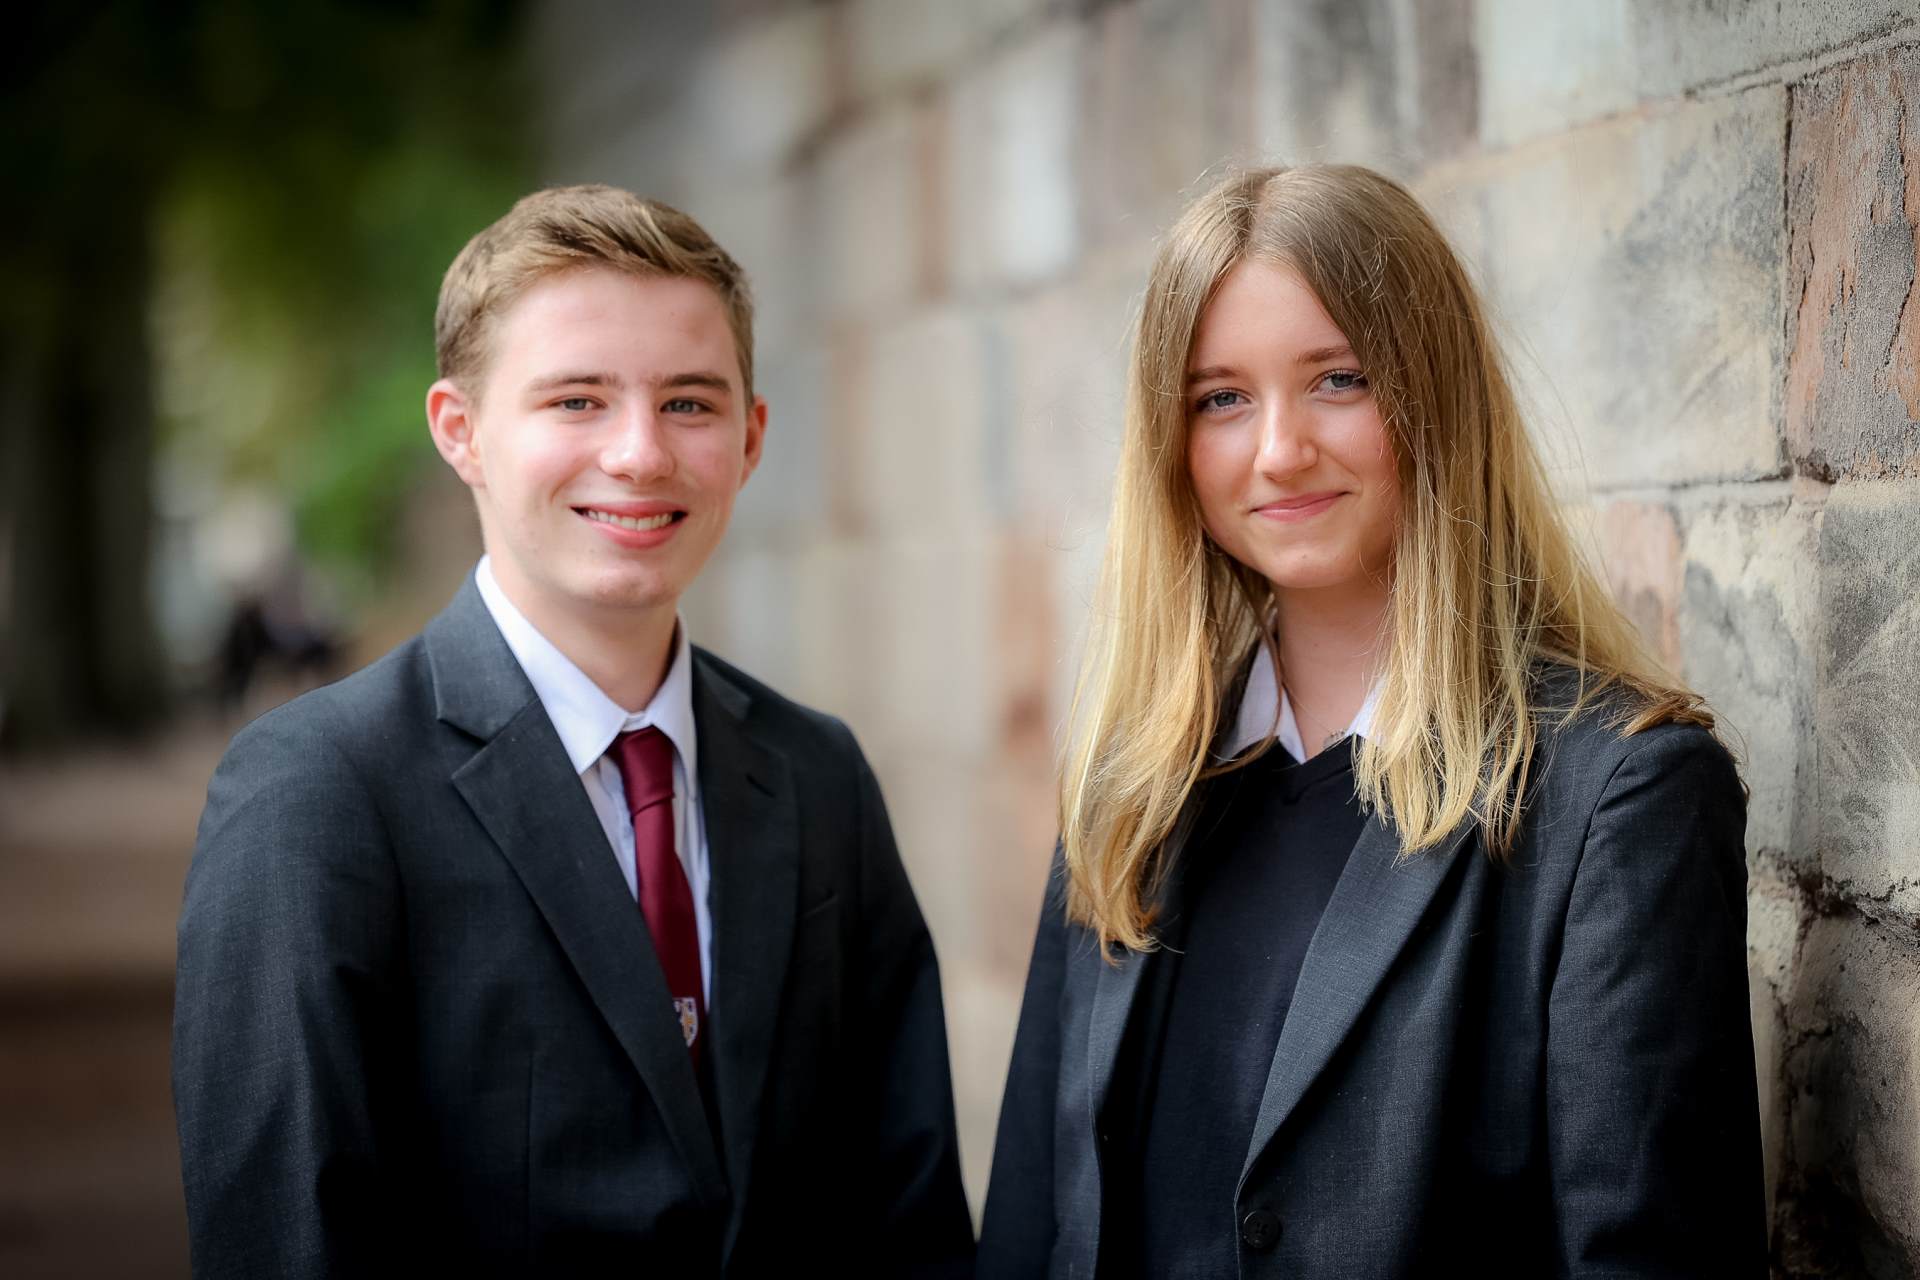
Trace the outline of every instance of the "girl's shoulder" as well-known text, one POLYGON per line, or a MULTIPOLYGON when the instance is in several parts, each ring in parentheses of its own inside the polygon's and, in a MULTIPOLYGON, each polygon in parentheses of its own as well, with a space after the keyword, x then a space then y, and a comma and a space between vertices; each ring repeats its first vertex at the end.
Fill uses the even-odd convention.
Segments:
POLYGON ((1537 737, 1533 775, 1534 805, 1591 807, 1626 768, 1631 775, 1720 775, 1737 787, 1737 767, 1730 752, 1710 726, 1691 719, 1667 719, 1643 724, 1652 705, 1644 693, 1619 684, 1597 685, 1596 678, 1565 665, 1543 663, 1536 671, 1533 705, 1537 737))

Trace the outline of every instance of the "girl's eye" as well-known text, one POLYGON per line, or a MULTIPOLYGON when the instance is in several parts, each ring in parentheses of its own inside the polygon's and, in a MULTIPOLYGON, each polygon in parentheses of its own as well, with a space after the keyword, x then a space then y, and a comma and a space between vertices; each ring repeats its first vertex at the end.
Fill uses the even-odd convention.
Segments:
POLYGON ((1328 373, 1322 378, 1323 385, 1330 391, 1338 393, 1367 389, 1367 379, 1362 372, 1350 370, 1337 370, 1328 373))
POLYGON ((1233 407, 1241 398, 1238 392, 1225 389, 1221 389, 1206 394, 1199 398, 1195 405, 1196 412, 1216 411, 1233 407))

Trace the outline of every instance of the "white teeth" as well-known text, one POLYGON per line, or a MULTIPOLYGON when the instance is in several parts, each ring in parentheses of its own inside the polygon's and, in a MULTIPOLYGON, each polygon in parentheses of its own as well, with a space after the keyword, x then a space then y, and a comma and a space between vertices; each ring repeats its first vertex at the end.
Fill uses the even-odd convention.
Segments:
POLYGON ((645 517, 627 517, 596 509, 584 509, 584 513, 589 519, 638 531, 645 531, 661 528, 672 522, 674 513, 664 513, 657 516, 645 517))

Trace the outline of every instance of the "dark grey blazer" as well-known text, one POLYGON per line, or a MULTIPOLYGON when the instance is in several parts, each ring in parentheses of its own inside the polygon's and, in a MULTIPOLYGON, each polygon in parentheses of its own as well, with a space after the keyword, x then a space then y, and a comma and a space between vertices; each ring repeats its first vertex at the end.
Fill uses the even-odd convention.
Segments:
POLYGON ((940 989, 932 945, 900 862, 876 782, 844 725, 787 701, 703 651, 695 650, 694 705, 712 874, 713 960, 710 1055, 717 1140, 644 924, 547 715, 470 582, 425 632, 362 672, 268 714, 238 735, 212 782, 180 919, 173 1079, 196 1276, 364 1276, 428 1267, 435 1274, 758 1276, 824 1258, 853 1273, 964 1274, 973 1242, 960 1181, 940 989))
MULTIPOLYGON (((1667 725, 1622 738, 1599 707, 1547 734, 1518 842, 1506 867, 1488 859, 1470 822, 1434 851, 1401 860, 1392 830, 1376 816, 1357 843, 1307 952, 1223 1229, 1236 1234, 1241 1277, 1358 1278, 1425 1275, 1764 1276, 1764 1204, 1745 957, 1744 792, 1726 750, 1704 729, 1667 725)), ((1033 956, 1002 1112, 978 1264, 982 1278, 1092 1278, 1102 1267, 1103 1154, 1123 1108, 1108 1105, 1117 1054, 1153 952, 1105 963, 1088 931, 1065 922, 1057 861, 1033 956)))

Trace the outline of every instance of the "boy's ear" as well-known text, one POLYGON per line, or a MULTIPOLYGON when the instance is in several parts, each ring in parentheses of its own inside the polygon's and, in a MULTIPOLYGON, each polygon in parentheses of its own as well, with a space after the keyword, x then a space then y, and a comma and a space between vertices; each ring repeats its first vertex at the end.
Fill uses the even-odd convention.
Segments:
POLYGON ((485 488, 484 472, 481 466, 475 429, 475 412, 477 408, 461 388, 451 379, 443 378, 432 384, 426 395, 426 411, 429 430, 438 452, 459 477, 473 489, 485 488))
POLYGON ((741 480, 743 486, 756 468, 762 455, 765 434, 768 418, 768 407, 765 398, 756 396, 748 411, 746 423, 745 460, 741 480))

